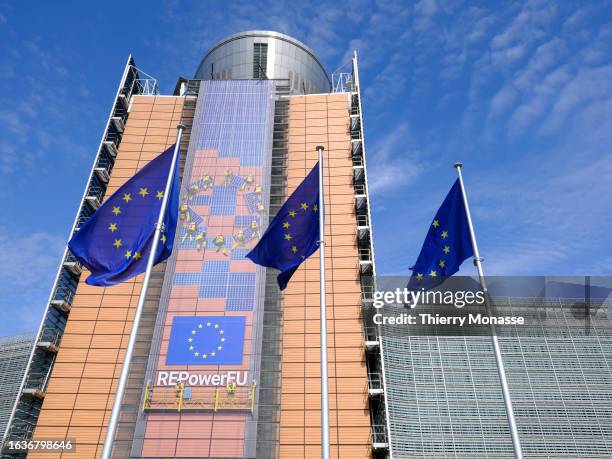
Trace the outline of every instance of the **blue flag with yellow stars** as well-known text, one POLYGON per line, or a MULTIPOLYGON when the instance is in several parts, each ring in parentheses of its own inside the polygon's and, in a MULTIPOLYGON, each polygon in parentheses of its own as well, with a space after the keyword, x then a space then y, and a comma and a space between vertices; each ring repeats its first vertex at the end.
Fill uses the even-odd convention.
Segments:
POLYGON ((412 273, 408 286, 409 290, 427 289, 432 288, 442 283, 444 279, 451 276, 458 271, 463 261, 473 255, 473 251, 467 217, 459 180, 457 179, 435 216, 430 226, 419 256, 415 265, 411 267, 412 273))
POLYGON ((302 262, 317 250, 319 238, 319 175, 317 163, 281 208, 258 243, 246 256, 258 265, 275 268, 281 271, 277 278, 280 289, 284 290, 291 277, 302 262))
MULTIPOLYGON (((92 272, 86 281, 87 285, 112 286, 144 272, 149 254, 173 156, 174 146, 171 147, 151 161, 107 199, 71 239, 68 244, 70 250, 79 261, 92 272)), ((164 218, 164 231, 158 244, 155 263, 159 263, 170 256, 176 228, 180 187, 178 167, 176 166, 169 200, 164 218)))
POLYGON ((242 363, 243 357, 245 326, 245 316, 175 316, 173 320, 166 358, 166 365, 238 365, 242 363))

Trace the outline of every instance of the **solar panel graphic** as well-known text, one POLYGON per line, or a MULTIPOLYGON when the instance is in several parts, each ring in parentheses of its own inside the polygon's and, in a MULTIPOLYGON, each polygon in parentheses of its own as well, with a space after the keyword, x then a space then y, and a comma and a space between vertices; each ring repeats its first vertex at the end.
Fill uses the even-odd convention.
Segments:
POLYGON ((265 271, 244 257, 258 241, 263 231, 262 222, 267 222, 275 85, 274 81, 237 81, 202 81, 191 134, 190 145, 183 175, 176 246, 166 269, 163 295, 165 307, 158 315, 158 352, 150 357, 148 373, 151 381, 139 420, 144 437, 136 454, 158 457, 161 439, 153 433, 163 431, 169 422, 177 426, 176 439, 164 453, 175 457, 254 457, 252 438, 256 438, 258 361, 262 325, 265 271))

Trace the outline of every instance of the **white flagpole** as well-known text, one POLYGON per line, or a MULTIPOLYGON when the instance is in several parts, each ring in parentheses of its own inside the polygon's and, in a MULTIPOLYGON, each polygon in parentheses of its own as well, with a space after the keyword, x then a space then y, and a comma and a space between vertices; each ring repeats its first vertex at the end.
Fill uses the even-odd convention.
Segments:
MULTIPOLYGON (((496 333, 495 325, 490 323, 492 343, 503 395, 508 422, 511 435, 515 459, 522 459, 523 455, 515 420, 513 408, 499 344, 496 333)), ((478 274, 481 287, 485 295, 485 307, 487 316, 491 316, 488 298, 488 291, 482 265, 483 260, 480 256, 470 213, 461 170, 462 166, 462 162, 458 162, 453 165, 457 170, 468 223, 473 250, 474 254, 473 258, 478 274)))
POLYGON ((155 227, 155 231, 148 259, 144 278, 136 310, 122 368, 107 429, 102 451, 101 459, 110 459, 113 447, 123 397, 128 380, 130 365, 135 347, 138 329, 142 314, 148 286, 155 261, 155 256, 159 240, 162 234, 164 217, 168 202, 175 169, 177 166, 177 159, 179 154, 181 137, 185 126, 181 124, 177 126, 177 134, 174 152, 158 217, 155 227))
POLYGON ((326 306, 325 276, 324 235, 324 204, 323 181, 323 146, 317 146, 319 161, 319 224, 320 238, 319 242, 320 260, 320 338, 321 394, 321 436, 322 440, 321 451, 321 455, 322 459, 330 459, 330 453, 329 410, 328 385, 328 368, 327 345, 326 306))

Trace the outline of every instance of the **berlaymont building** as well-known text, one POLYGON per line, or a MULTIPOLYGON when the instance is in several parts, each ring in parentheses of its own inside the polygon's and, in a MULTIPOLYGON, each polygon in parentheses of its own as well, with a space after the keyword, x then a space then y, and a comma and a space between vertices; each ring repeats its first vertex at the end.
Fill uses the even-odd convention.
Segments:
MULTIPOLYGON (((311 48, 290 36, 270 31, 246 31, 221 39, 204 55, 192 78, 178 78, 173 94, 160 94, 156 79, 140 70, 132 56, 128 57, 101 136, 72 230, 76 233, 103 201, 152 159, 174 143, 178 124, 183 124, 179 226, 171 258, 154 268, 111 456, 118 458, 315 458, 321 456, 320 347, 318 254, 305 262, 282 293, 278 290, 275 272, 257 266, 245 258, 279 208, 317 161, 317 145, 325 147, 326 244, 331 458, 448 458, 512 457, 512 447, 490 341, 485 337, 397 336, 371 324, 375 269, 358 55, 344 71, 330 75, 311 48), (197 317, 201 360, 179 366, 167 357, 169 340, 176 317, 197 317), (224 359, 222 349, 231 349, 231 359, 224 359), (222 333, 238 325, 241 333, 222 333)), ((100 456, 143 276, 113 287, 92 287, 83 282, 88 274, 67 249, 62 258, 42 322, 23 371, 17 372, 14 403, 6 403, 1 457, 27 456, 10 445, 29 440, 69 440, 75 448, 52 452, 30 451, 27 457, 92 459, 100 456)), ((612 457, 612 340, 607 333, 576 337, 502 339, 502 349, 525 457, 612 457)))

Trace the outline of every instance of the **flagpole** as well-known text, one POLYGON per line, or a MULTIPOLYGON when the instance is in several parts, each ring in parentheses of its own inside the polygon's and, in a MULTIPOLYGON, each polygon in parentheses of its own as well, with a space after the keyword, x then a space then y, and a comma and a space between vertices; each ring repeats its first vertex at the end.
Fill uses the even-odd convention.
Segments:
POLYGON ((326 303, 325 276, 324 233, 324 209, 323 176, 323 146, 317 146, 319 161, 319 227, 320 237, 319 241, 320 261, 320 344, 321 386, 321 436, 322 440, 321 451, 321 455, 322 459, 329 459, 330 455, 329 409, 328 384, 328 367, 327 344, 326 303))
POLYGON ((177 126, 177 133, 175 146, 172 160, 160 209, 157 221, 155 225, 155 231, 147 263, 138 303, 136 309, 129 339, 127 346, 119 380, 106 433, 101 456, 101 459, 110 459, 114 443, 119 416, 121 406, 128 379, 130 366, 136 342, 139 325, 144 307, 144 304, 152 270, 155 263, 155 257, 159 240, 164 229, 163 224, 164 217, 168 202, 175 170, 180 149, 180 143, 183 131, 186 127, 181 124, 177 126))
MULTIPOLYGON (((522 459, 523 455, 517 428, 511 399, 502 357, 496 332, 495 325, 490 323, 492 343, 503 395, 507 418, 512 440, 515 459, 522 459)), ((473 259, 477 270, 481 287, 485 295, 485 307, 487 316, 491 316, 490 308, 488 300, 488 292, 482 265, 483 260, 480 256, 470 213, 461 170, 462 166, 462 162, 458 162, 453 165, 457 170, 469 228, 474 255, 473 259)))

